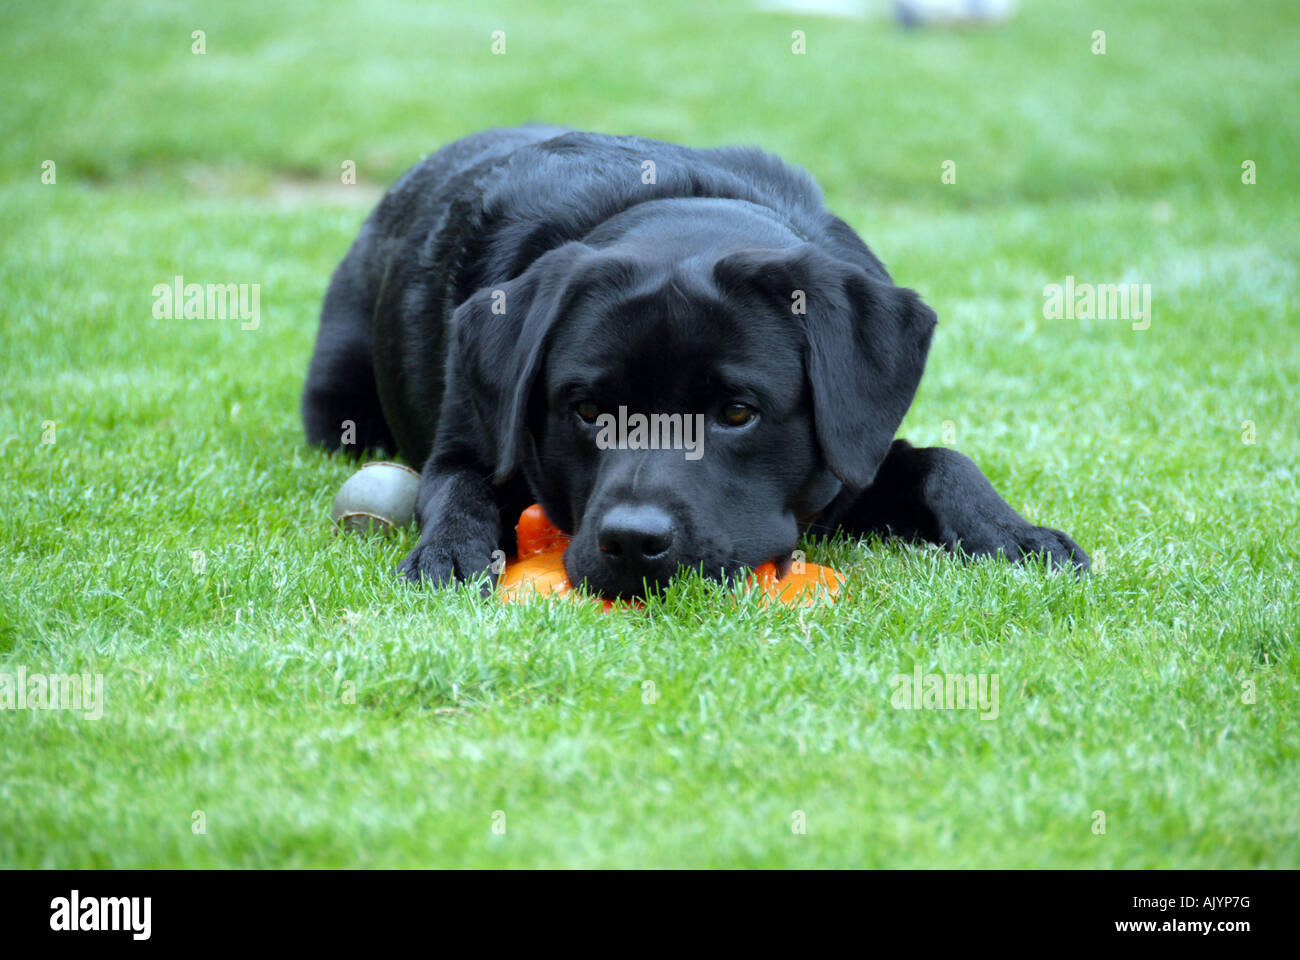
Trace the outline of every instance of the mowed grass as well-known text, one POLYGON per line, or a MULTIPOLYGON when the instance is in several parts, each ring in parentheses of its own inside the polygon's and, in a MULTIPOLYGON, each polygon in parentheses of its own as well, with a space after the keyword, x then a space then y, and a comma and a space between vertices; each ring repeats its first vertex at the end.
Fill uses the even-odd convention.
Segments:
POLYGON ((0 43, 10 85, 0 104, 0 337, 0 672, 103 674, 103 717, 64 711, 0 711, 0 866, 1300 866, 1297 563, 1297 136, 1300 14, 1289 4, 1037 2, 1001 28, 903 33, 884 20, 843 21, 669 2, 621 9, 380 3, 357 9, 229 3, 190 13, 156 4, 5 6, 0 43), (568 604, 504 607, 465 591, 413 591, 391 574, 415 534, 377 543, 331 535, 327 507, 353 466, 304 447, 296 407, 324 286, 378 192, 421 154, 476 128, 534 119, 706 144, 757 142, 811 169, 831 203, 941 315, 929 369, 902 435, 962 448, 1027 517, 1072 532, 1098 564, 1086 580, 877 540, 808 544, 809 557, 847 572, 850 598, 833 607, 769 610, 688 577, 645 612, 609 616, 568 604), (1154 314, 1146 331, 1121 320, 1045 320, 1043 287, 1070 275, 1082 283, 1149 282, 1154 314), (261 322, 154 319, 152 289, 180 273, 189 281, 260 284, 261 322), (891 677, 922 672, 998 676, 997 718, 966 710, 895 710, 891 677), (206 30, 207 54, 190 53, 194 29, 206 30), (806 31, 807 54, 789 52, 794 29, 806 31), (1107 54, 1090 53, 1095 29, 1107 31, 1107 54), (495 29, 507 31, 506 55, 489 51, 495 29), (41 184, 42 161, 56 161, 57 183, 41 184), (361 184, 338 183, 349 159, 361 184))

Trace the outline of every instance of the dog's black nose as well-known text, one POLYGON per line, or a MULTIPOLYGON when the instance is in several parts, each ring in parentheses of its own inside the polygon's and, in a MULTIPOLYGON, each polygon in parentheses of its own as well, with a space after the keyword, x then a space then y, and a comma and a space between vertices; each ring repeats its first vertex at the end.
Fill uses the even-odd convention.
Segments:
POLYGON ((603 557, 608 561, 634 565, 663 558, 671 546, 673 539, 672 519, 665 511, 651 504, 619 505, 609 510, 601 520, 597 530, 598 544, 603 557))

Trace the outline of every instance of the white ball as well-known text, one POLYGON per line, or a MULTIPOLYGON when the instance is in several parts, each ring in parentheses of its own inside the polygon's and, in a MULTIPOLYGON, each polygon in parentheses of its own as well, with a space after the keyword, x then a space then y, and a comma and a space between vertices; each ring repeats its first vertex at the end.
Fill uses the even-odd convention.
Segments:
POLYGON ((417 472, 403 465, 384 461, 376 461, 366 464, 343 484, 333 502, 331 512, 334 523, 343 530, 358 533, 382 532, 388 533, 408 525, 414 518, 419 479, 417 472))
POLYGON ((898 21, 906 26, 939 25, 952 25, 1001 22, 1010 19, 1018 10, 1019 0, 894 0, 895 15, 898 21))

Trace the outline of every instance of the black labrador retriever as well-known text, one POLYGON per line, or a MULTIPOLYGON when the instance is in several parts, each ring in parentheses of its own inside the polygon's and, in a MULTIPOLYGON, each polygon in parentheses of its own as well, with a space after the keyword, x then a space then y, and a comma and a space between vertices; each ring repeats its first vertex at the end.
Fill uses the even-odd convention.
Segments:
POLYGON ((400 568, 412 581, 446 584, 492 574, 494 551, 514 552, 514 520, 533 501, 574 538, 564 557, 569 578, 611 598, 645 595, 685 567, 724 581, 767 560, 787 564, 802 533, 892 534, 943 545, 971 556, 1038 557, 1055 566, 1086 570, 1089 558, 1068 535, 1027 522, 999 496, 973 462, 954 450, 913 447, 895 436, 921 378, 936 317, 912 289, 899 288, 854 230, 824 208, 822 192, 808 174, 753 148, 692 149, 664 142, 532 126, 481 132, 444 147, 402 176, 370 216, 330 283, 301 407, 309 442, 354 453, 398 453, 422 468, 417 509, 422 537, 400 568))

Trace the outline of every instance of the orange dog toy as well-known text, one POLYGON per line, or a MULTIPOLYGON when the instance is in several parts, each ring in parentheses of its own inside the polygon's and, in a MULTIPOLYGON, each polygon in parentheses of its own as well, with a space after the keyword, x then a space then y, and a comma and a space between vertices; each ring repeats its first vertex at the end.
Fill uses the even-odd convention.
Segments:
MULTIPOLYGON (((517 602, 529 595, 569 594, 573 589, 563 565, 563 555, 571 538, 552 525, 539 504, 534 504, 523 511, 516 526, 518 558, 507 564, 497 583, 504 602, 517 602)), ((811 606, 821 594, 832 603, 840 596, 844 577, 832 568, 805 562, 802 572, 791 572, 781 579, 777 577, 775 564, 768 562, 756 567, 747 582, 760 586, 765 601, 773 600, 789 605, 811 606)), ((606 613, 616 605, 611 601, 601 600, 606 613)))

